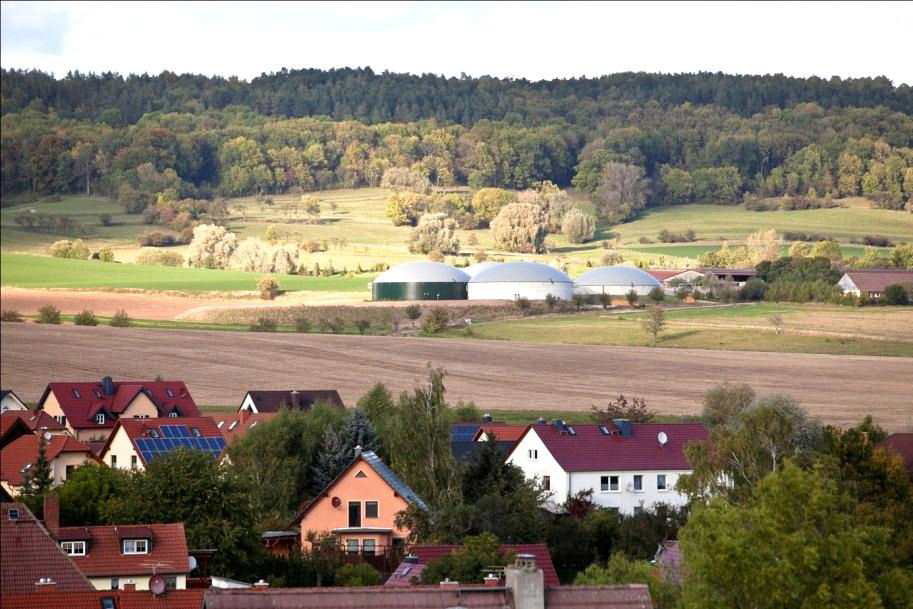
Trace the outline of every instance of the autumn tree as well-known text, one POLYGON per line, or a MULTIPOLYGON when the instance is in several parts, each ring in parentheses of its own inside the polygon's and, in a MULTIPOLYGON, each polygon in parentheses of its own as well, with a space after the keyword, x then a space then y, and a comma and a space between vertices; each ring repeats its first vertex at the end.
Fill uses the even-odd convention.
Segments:
POLYGON ((416 227, 412 232, 409 242, 409 252, 427 254, 434 251, 444 254, 455 254, 459 252, 460 242, 456 235, 457 225, 454 220, 441 213, 431 213, 422 215, 416 227))
POLYGON ((562 232, 567 238, 570 243, 584 243, 593 239, 596 228, 596 218, 577 209, 573 209, 564 215, 561 228, 562 232))
POLYGON ((643 329, 651 336, 651 345, 655 346, 659 336, 665 328, 666 323, 664 309, 658 305, 651 305, 647 311, 646 316, 642 322, 643 329))
POLYGON ((610 425, 616 419, 625 419, 635 423, 646 423, 652 421, 655 417, 656 413, 648 408, 645 398, 635 396, 629 401, 625 395, 620 394, 617 399, 609 401, 603 409, 596 406, 591 406, 591 416, 597 423, 610 425))
POLYGON ((491 224, 494 241, 497 247, 506 251, 528 253, 542 253, 544 249, 547 230, 541 207, 535 205, 519 203, 503 206, 491 224))
POLYGON ((481 188, 473 196, 471 203, 473 211, 479 220, 486 226, 495 218, 502 207, 515 201, 517 196, 510 191, 499 188, 481 188))
POLYGON ((193 229, 193 238, 190 244, 187 257, 187 266, 222 269, 227 267, 232 255, 237 247, 237 238, 235 234, 228 231, 225 227, 209 224, 200 224, 193 229))
POLYGON ((609 162, 603 167, 598 186, 595 192, 595 202, 600 212, 610 224, 621 222, 632 217, 645 207, 649 191, 649 182, 642 168, 637 166, 618 162, 609 162))

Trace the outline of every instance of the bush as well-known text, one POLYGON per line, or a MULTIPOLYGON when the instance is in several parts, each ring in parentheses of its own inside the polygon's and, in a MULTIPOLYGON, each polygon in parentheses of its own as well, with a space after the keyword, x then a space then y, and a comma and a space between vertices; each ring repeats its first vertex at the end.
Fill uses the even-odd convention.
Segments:
POLYGON ((276 332, 278 325, 276 321, 272 319, 264 317, 260 317, 256 322, 250 325, 249 330, 253 332, 276 332))
POLYGON ((637 306, 639 300, 639 296, 637 292, 633 289, 632 289, 626 294, 626 298, 630 306, 633 307, 637 306))
POLYGON ((624 262, 624 258, 616 252, 608 252, 601 257, 601 264, 605 266, 610 266, 620 264, 624 262))
POLYGON ((610 294, 604 293, 600 293, 598 296, 598 300, 604 310, 609 308, 611 304, 612 299, 610 294))
POLYGON ((767 283, 762 279, 756 277, 748 280, 739 290, 739 299, 743 301, 760 301, 764 299, 767 291, 767 283))
POLYGON ((324 333, 341 334, 344 330, 345 323, 343 319, 338 317, 331 319, 327 318, 321 319, 318 326, 320 331, 324 333))
POLYGON ((65 240, 57 241, 50 246, 49 251, 50 255, 54 257, 74 259, 88 259, 90 255, 89 249, 81 239, 77 239, 73 241, 65 240))
POLYGON ((104 213, 99 216, 99 221, 102 226, 108 227, 113 225, 113 219, 111 214, 104 213))
POLYGON ((74 325, 83 326, 94 326, 98 325, 98 321, 96 317, 92 311, 88 310, 84 310, 74 316, 73 321, 74 325))
POLYGON ((369 320, 364 319, 360 319, 355 321, 355 326, 359 333, 359 334, 364 335, 366 331, 370 328, 371 324, 369 320))
POLYGON ((149 251, 148 250, 140 253, 136 260, 137 264, 176 267, 183 266, 184 262, 183 256, 177 252, 169 251, 149 251))
POLYGON ((113 250, 109 247, 105 247, 97 252, 97 260, 104 262, 114 262, 114 255, 113 250))
POLYGON ((369 563, 351 563, 341 566, 335 573, 335 585, 346 587, 377 586, 381 581, 381 575, 369 563))
POLYGON ((187 262, 189 266, 216 269, 223 269, 227 267, 232 254, 237 247, 237 238, 235 234, 228 231, 223 227, 210 224, 200 224, 193 229, 193 238, 190 244, 187 262))
POLYGON ((300 317, 295 320, 295 328, 296 332, 301 333, 309 333, 312 329, 312 325, 310 320, 304 317, 300 317))
MULTIPOLYGON (((528 298, 520 297, 515 300, 515 306, 520 310, 523 315, 526 315, 529 311, 531 307, 531 304, 528 298)), ((548 295, 551 296, 551 294, 548 295)))
POLYGON ((0 312, 0 321, 7 322, 23 322, 24 318, 18 311, 9 309, 5 309, 0 312))
POLYGON ((675 243, 692 242, 696 240, 696 234, 693 229, 689 229, 684 233, 673 233, 665 229, 660 231, 657 238, 660 242, 667 243, 675 243))
POLYGON ((178 239, 172 234, 159 231, 149 231, 140 236, 138 240, 140 246, 149 247, 170 247, 178 244, 178 239))
POLYGON ((513 203, 503 207, 491 223, 492 233, 496 246, 506 251, 528 253, 542 253, 545 248, 545 238, 547 233, 545 219, 542 210, 538 205, 519 203, 513 203))
POLYGON ((889 305, 908 305, 910 301, 909 295, 906 289, 901 284, 893 284, 886 287, 882 300, 889 305))
POLYGON ((125 310, 119 309, 112 317, 109 324, 113 327, 127 327, 131 325, 132 320, 128 315, 125 310))
POLYGON ((509 191, 498 188, 482 188, 475 193, 472 199, 471 205, 474 212, 481 222, 487 225, 496 217, 502 207, 513 202, 516 198, 515 194, 509 191))
POLYGON ((652 288, 648 294, 648 298, 652 301, 656 303, 662 303, 665 299, 665 294, 662 288, 658 287, 652 288))
POLYGON ((39 309, 38 323, 47 324, 52 324, 56 325, 61 323, 61 317, 60 310, 51 304, 47 304, 39 309))
POLYGON ((414 323, 418 319, 422 316, 422 310, 420 306, 415 304, 407 306, 404 311, 407 318, 414 323))
POLYGON ((873 235, 866 235, 863 239, 863 244, 865 245, 879 247, 889 247, 893 246, 893 242, 888 238, 883 236, 873 235))
POLYGON ((558 303, 559 298, 553 294, 548 293, 545 298, 545 303, 548 310, 552 311, 558 303))
POLYGON ((596 219, 592 215, 586 214, 577 209, 572 209, 563 216, 561 228, 562 232, 567 238, 570 243, 584 243, 593 239, 596 228, 596 219))
POLYGON ((445 309, 440 307, 431 308, 425 316, 422 322, 422 332, 427 335, 435 334, 446 328, 450 320, 449 312, 445 309))
POLYGON ((415 253, 428 254, 435 251, 441 254, 455 254, 459 252, 460 242, 456 235, 457 225, 454 220, 441 213, 422 214, 417 226, 409 237, 409 251, 415 253))
POLYGON ((270 300, 274 300, 279 291, 279 283, 272 277, 266 276, 260 278, 257 283, 257 289, 259 292, 262 299, 270 300))

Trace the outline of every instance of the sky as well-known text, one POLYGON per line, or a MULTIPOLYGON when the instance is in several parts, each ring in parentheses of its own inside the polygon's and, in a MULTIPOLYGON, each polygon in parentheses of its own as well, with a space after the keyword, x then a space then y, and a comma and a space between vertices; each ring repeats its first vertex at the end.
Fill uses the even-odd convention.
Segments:
POLYGON ((657 2, 650 3, 444 2, 181 3, 3 2, 0 64, 5 68, 38 68, 61 77, 70 71, 158 74, 163 70, 249 78, 284 68, 370 67, 376 71, 525 78, 533 80, 639 71, 666 73, 712 71, 741 74, 781 73, 793 76, 887 77, 897 84, 913 85, 912 2, 827 3, 657 2))

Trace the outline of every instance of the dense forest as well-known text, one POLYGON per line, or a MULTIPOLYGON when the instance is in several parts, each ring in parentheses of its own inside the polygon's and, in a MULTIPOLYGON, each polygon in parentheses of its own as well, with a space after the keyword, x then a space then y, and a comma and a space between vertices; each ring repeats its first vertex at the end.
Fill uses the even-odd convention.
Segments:
POLYGON ((368 69, 282 71, 246 81, 193 75, 132 76, 71 74, 61 80, 37 71, 2 71, 2 194, 89 192, 118 197, 129 211, 141 211, 157 198, 201 198, 378 185, 390 168, 418 170, 437 186, 526 188, 544 180, 581 189, 600 199, 613 220, 632 216, 645 206, 703 201, 725 203, 784 195, 809 199, 801 205, 846 196, 867 195, 883 207, 901 209, 913 199, 913 89, 881 78, 852 80, 711 74, 664 75, 629 73, 596 78, 542 81, 377 74, 368 69), (641 202, 626 201, 625 180, 634 180, 641 202))

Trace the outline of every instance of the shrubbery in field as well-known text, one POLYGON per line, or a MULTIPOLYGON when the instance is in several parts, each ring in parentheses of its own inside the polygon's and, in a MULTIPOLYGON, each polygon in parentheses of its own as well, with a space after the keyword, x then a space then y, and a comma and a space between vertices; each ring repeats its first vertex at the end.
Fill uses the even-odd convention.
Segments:
POLYGON ((114 255, 113 250, 109 247, 104 247, 98 251, 95 256, 99 261, 106 262, 114 262, 114 255))
POLYGON ((98 326, 98 320, 92 311, 86 309, 74 316, 73 321, 74 325, 83 326, 98 326))
POLYGON ((516 194, 510 191, 499 188, 480 188, 473 196, 471 204, 474 212, 480 222, 487 226, 497 215, 501 208, 510 203, 514 202, 517 198, 516 194))
POLYGON ((227 267, 231 257, 238 245, 236 235, 228 231, 225 227, 209 224, 201 224, 194 228, 193 239, 190 244, 187 261, 187 266, 217 269, 223 269, 227 267))
POLYGON ((545 248, 545 240, 547 229, 542 208, 537 205, 521 203, 514 203, 503 206, 495 219, 491 222, 492 234, 497 247, 506 251, 528 253, 542 253, 545 248))
POLYGON ((427 254, 435 251, 441 254, 455 254, 459 252, 460 242, 456 235, 457 224, 454 220, 441 213, 422 214, 417 226, 410 235, 409 246, 409 252, 427 254))
POLYGON ((137 257, 136 264, 175 267, 183 266, 184 262, 184 258, 180 253, 172 251, 165 251, 147 250, 141 252, 137 257))
POLYGON ((448 310, 442 307, 432 307, 425 315, 422 322, 422 333, 428 335, 435 334, 446 328, 450 321, 450 314, 448 310))
POLYGON ((386 209, 386 214, 392 221, 395 226, 399 226, 408 225, 415 226, 422 214, 426 213, 430 207, 430 196, 412 192, 398 192, 393 193, 387 200, 386 209))
POLYGON ((278 325, 275 320, 264 317, 261 317, 254 323, 249 326, 249 330, 253 332, 276 332, 278 325))
POLYGON ((90 250, 80 238, 73 241, 67 240, 61 240, 54 243, 50 246, 49 251, 50 255, 54 257, 74 259, 88 259, 90 255, 90 250))
POLYGON ((18 311, 10 309, 4 309, 0 314, 0 321, 7 322, 23 322, 24 318, 18 311))
POLYGON ((381 179, 380 186, 386 188, 397 190, 403 190, 417 193, 426 194, 431 192, 431 183, 426 176, 417 170, 406 167, 392 167, 385 170, 381 179))
POLYGON ((279 291, 279 285, 275 278, 268 276, 259 278, 257 285, 257 289, 263 299, 270 300, 274 300, 279 291))
POLYGON ((561 227, 561 231, 567 238, 570 243, 584 243, 593 239, 596 228, 596 218, 577 209, 572 209, 564 215, 561 227))
POLYGON ((129 327, 133 321, 131 319, 124 309, 118 309, 112 317, 110 321, 110 326, 115 327, 129 327))
POLYGON ((61 315, 60 310, 53 305, 47 304, 40 308, 38 312, 38 318, 37 322, 43 324, 52 324, 56 325, 61 323, 61 315))

